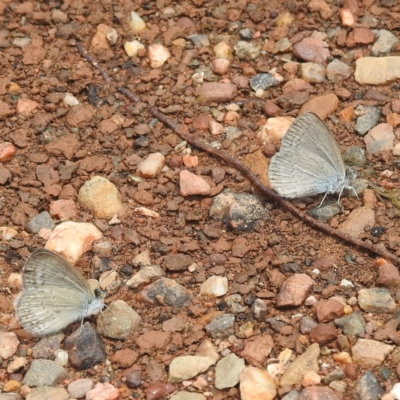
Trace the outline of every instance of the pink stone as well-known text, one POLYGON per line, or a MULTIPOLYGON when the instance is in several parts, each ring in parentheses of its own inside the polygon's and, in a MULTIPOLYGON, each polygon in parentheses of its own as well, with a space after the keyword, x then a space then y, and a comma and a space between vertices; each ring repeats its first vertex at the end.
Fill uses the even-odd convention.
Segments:
POLYGON ((202 178, 186 170, 182 170, 180 173, 180 192, 182 196, 199 195, 207 196, 210 192, 211 189, 209 184, 202 178))
POLYGON ((61 220, 67 220, 72 219, 77 216, 77 211, 75 203, 73 200, 69 199, 70 200, 62 200, 52 201, 50 204, 50 209, 49 211, 51 216, 59 218, 61 220))
POLYGON ((38 103, 35 101, 28 99, 19 99, 17 103, 16 108, 17 112, 21 114, 25 114, 27 115, 32 113, 32 111, 39 107, 39 103, 38 103))
POLYGON ((10 143, 6 142, 1 144, 0 145, 0 162, 3 163, 11 160, 14 154, 15 154, 16 148, 10 143))
POLYGON ((109 383, 97 383, 95 387, 91 390, 87 392, 86 396, 86 400, 117 400, 120 398, 120 394, 119 390, 109 383))

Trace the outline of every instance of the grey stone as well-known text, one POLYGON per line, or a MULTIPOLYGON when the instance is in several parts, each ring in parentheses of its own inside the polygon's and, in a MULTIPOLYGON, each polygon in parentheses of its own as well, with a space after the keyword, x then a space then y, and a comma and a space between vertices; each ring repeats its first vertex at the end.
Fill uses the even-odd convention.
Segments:
POLYGON ((359 146, 351 146, 346 149, 342 155, 343 160, 346 165, 351 166, 365 166, 367 162, 367 160, 365 156, 365 149, 359 146))
POLYGON ((25 230, 30 233, 37 233, 43 228, 50 229, 50 230, 54 229, 55 225, 50 215, 47 211, 44 211, 37 215, 27 222, 26 227, 25 225, 25 230))
POLYGON ((359 311, 355 311, 345 317, 339 318, 334 321, 336 325, 342 329, 343 333, 347 336, 361 336, 365 334, 365 322, 361 312, 359 311))
POLYGON ((210 336, 215 339, 218 338, 226 338, 234 334, 234 326, 235 318, 234 314, 222 314, 214 318, 209 324, 205 325, 205 329, 210 336))
POLYGON ((30 393, 27 395, 26 400, 67 400, 71 398, 65 388, 61 387, 49 387, 43 386, 35 389, 30 393))
POLYGON ((329 202, 324 203, 321 207, 316 207, 309 210, 306 212, 312 217, 321 221, 327 221, 334 217, 336 215, 340 214, 343 210, 343 206, 339 203, 336 201, 327 203, 329 202))
POLYGON ((363 115, 359 116, 355 126, 355 130, 359 135, 363 136, 367 134, 369 130, 376 126, 379 122, 381 115, 381 111, 376 107, 371 106, 367 106, 363 111, 363 115))
POLYGON ((361 289, 358 293, 358 301, 359 305, 363 311, 377 314, 384 313, 391 313, 395 312, 396 308, 396 304, 391 295, 390 290, 383 288, 371 288, 369 289, 361 289))
POLYGON ((399 43, 399 39, 394 35, 390 32, 386 30, 379 30, 377 33, 378 39, 373 45, 371 49, 371 54, 374 56, 379 56, 384 55, 392 51, 393 48, 399 43))
POLYGON ((221 359, 217 364, 215 370, 215 387, 220 390, 227 388, 231 388, 235 386, 239 383, 239 378, 240 374, 245 367, 245 363, 244 359, 237 357, 233 352, 227 356, 221 359))
POLYGON ((359 380, 356 385, 355 390, 356 398, 360 400, 375 400, 380 398, 385 392, 385 391, 380 385, 378 381, 374 375, 371 371, 367 371, 359 380))
POLYGON ((267 89, 267 88, 278 85, 279 81, 270 74, 268 73, 262 73, 256 75, 250 79, 250 85, 251 87, 254 91, 267 89))
POLYGON ((23 384, 25 384, 31 387, 36 386, 54 386, 61 381, 67 376, 67 372, 64 368, 54 361, 48 360, 38 359, 40 360, 33 360, 30 367, 23 380, 23 384))

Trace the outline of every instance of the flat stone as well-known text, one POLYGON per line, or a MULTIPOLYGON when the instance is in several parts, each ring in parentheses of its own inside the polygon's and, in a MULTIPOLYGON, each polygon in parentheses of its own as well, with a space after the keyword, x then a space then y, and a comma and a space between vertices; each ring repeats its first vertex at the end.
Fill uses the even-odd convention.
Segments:
POLYGON ((383 85, 400 78, 400 56, 390 56, 388 57, 363 57, 356 60, 355 80, 360 84, 367 85, 383 85))
POLYGON ((237 90, 236 85, 228 83, 207 82, 202 85, 198 91, 199 98, 200 102, 208 103, 211 102, 221 103, 233 100, 237 94, 237 90))
POLYGON ((365 339, 359 339, 356 343, 352 348, 352 354, 354 362, 359 365, 363 368, 374 368, 378 366, 382 365, 388 355, 392 352, 395 347, 375 340, 365 339))

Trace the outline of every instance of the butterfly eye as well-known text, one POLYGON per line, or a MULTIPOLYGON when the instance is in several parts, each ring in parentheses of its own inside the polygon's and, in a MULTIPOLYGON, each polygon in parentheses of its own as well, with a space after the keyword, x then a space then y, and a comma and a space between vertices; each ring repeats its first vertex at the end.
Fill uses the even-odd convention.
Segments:
POLYGON ((95 297, 99 299, 102 299, 106 297, 106 292, 101 290, 101 289, 96 288, 94 291, 95 297))

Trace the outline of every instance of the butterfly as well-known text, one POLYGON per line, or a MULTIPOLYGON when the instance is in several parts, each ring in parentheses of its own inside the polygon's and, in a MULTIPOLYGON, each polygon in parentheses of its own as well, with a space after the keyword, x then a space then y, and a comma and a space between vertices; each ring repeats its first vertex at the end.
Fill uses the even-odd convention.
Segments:
POLYGON ((78 321, 95 314, 103 309, 105 293, 99 289, 93 290, 79 271, 70 263, 54 252, 42 248, 34 251, 28 259, 22 270, 22 279, 23 291, 21 296, 16 301, 15 305, 17 317, 24 329, 36 336, 44 336, 59 332, 72 323, 78 321))
POLYGON ((350 179, 354 178, 354 172, 344 164, 340 151, 334 137, 326 125, 315 113, 307 112, 296 118, 283 138, 280 151, 273 156, 269 165, 268 174, 272 188, 283 197, 290 198, 297 198, 325 193, 321 205, 328 194, 339 193, 339 201, 344 189, 355 190, 350 184, 350 179))

